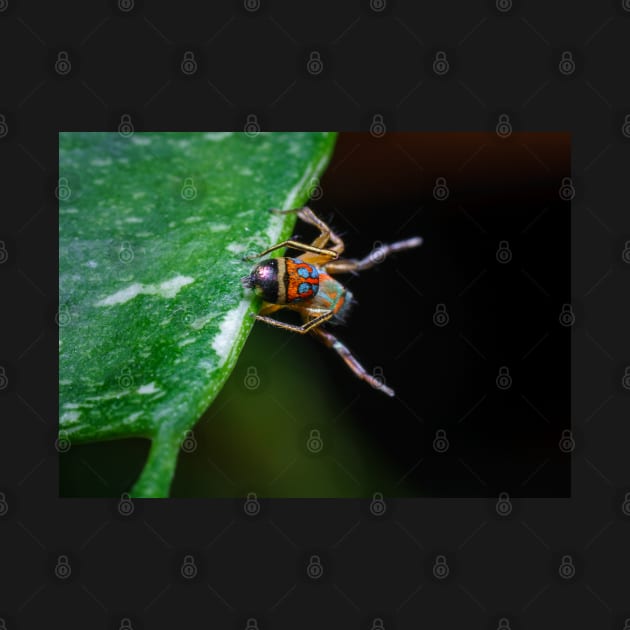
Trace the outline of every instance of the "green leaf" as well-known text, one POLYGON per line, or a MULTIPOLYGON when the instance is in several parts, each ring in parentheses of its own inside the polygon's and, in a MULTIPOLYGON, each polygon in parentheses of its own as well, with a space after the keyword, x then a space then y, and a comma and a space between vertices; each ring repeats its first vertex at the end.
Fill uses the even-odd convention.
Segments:
POLYGON ((167 496, 182 440, 223 386, 255 321, 248 315, 258 310, 261 301, 242 289, 240 279, 252 266, 242 261, 243 254, 257 252, 291 235, 296 216, 268 213, 270 207, 286 209, 304 204, 330 158, 336 137, 331 133, 272 133, 255 135, 228 133, 136 133, 127 138, 117 133, 60 133, 60 223, 59 390, 60 436, 76 443, 138 436, 153 440, 147 463, 131 494, 146 497, 167 496))

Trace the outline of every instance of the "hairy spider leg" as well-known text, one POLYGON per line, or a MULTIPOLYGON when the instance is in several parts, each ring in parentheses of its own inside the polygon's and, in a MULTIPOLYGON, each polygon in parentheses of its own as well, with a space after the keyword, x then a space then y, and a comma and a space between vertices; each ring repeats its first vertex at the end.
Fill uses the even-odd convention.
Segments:
MULTIPOLYGON (((335 251, 339 256, 344 250, 345 246, 343 240, 323 221, 308 207, 304 206, 305 207, 286 210, 281 210, 271 209, 272 213, 283 214, 297 213, 299 219, 318 228, 320 232, 319 236, 315 238, 311 246, 324 248, 329 240, 333 242, 333 246, 328 250, 335 251)), ((318 262, 311 259, 306 262, 318 262)))
POLYGON ((383 262, 387 256, 393 253, 410 249, 420 246, 424 240, 420 237, 414 237, 390 244, 384 244, 374 250, 362 259, 352 259, 332 260, 325 263, 321 266, 330 274, 339 273, 356 272, 365 270, 383 262))
POLYGON ((311 334, 316 337, 329 348, 335 350, 346 364, 354 373, 358 378, 366 382, 374 388, 382 392, 391 397, 395 396, 394 390, 388 387, 380 380, 370 375, 349 350, 341 341, 329 332, 324 330, 321 327, 310 330, 311 334))
POLYGON ((295 325, 283 322, 267 316, 256 315, 256 319, 264 322, 279 328, 281 328, 302 334, 306 333, 314 329, 318 326, 332 318, 334 314, 334 311, 330 310, 314 318, 307 321, 301 325, 295 325))

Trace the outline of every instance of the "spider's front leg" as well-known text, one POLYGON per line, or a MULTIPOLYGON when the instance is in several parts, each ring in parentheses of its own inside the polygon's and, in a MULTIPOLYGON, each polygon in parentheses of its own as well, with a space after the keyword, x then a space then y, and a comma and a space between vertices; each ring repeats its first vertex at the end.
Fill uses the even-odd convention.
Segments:
POLYGON ((390 244, 384 244, 374 250, 362 259, 354 259, 332 260, 324 264, 326 271, 331 274, 363 271, 384 261, 387 256, 393 253, 419 247, 423 242, 422 237, 412 237, 407 239, 390 244))
POLYGON ((315 330, 317 326, 319 326, 333 317, 334 311, 330 310, 308 321, 301 325, 290 324, 264 315, 255 315, 256 319, 276 327, 281 328, 302 334, 315 330))
POLYGON ((335 350, 346 364, 354 373, 358 378, 366 382, 374 388, 382 392, 391 397, 395 396, 394 390, 388 387, 380 380, 370 375, 342 342, 329 332, 319 328, 311 330, 311 333, 322 341, 326 346, 335 350))

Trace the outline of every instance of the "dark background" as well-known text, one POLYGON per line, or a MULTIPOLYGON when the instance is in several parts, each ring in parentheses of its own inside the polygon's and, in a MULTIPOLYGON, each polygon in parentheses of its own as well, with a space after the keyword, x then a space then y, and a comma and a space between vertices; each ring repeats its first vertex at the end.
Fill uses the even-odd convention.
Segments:
MULTIPOLYGON (((622 380, 630 361, 627 243, 630 239, 628 184, 630 89, 628 81, 630 13, 626 2, 557 2, 553 8, 528 2, 404 3, 371 4, 263 2, 252 12, 239 3, 179 3, 135 2, 132 11, 122 11, 117 3, 32 3, 0 2, 0 104, 1 219, 0 234, 8 255, 0 265, 0 281, 6 297, 0 310, 2 386, 0 393, 0 535, 1 573, 0 614, 7 628, 41 627, 42 621, 70 627, 118 627, 128 617, 133 628, 185 626, 244 628, 249 617, 262 629, 291 627, 372 628, 378 616, 388 628, 438 627, 497 628, 504 617, 511 628, 601 627, 622 629, 630 613, 627 590, 630 473, 628 455, 628 389, 622 380), (59 130, 116 129, 123 113, 129 113, 136 129, 242 129, 248 116, 255 113, 263 129, 368 129, 376 113, 382 115, 387 130, 494 130, 500 115, 507 112, 515 131, 562 131, 571 133, 571 176, 576 192, 571 204, 572 404, 572 499, 512 499, 509 513, 497 512, 495 499, 390 499, 381 518, 368 511, 369 501, 262 501, 258 516, 246 516, 242 501, 206 500, 134 501, 132 514, 123 517, 116 500, 58 499, 58 454, 54 448, 57 420, 57 200, 57 135, 59 130), (177 71, 184 50, 197 51, 200 71, 191 77, 177 71), (198 578, 184 583, 178 568, 191 553, 199 568, 198 578), (309 581, 305 568, 313 554, 319 555, 325 572, 321 581, 309 581), (311 51, 319 50, 324 66, 319 76, 308 75, 305 65, 311 51), (69 52, 73 70, 62 78, 53 64, 62 49, 69 52), (436 52, 446 51, 449 73, 437 76, 432 69, 436 52), (53 570, 62 554, 68 556, 72 578, 61 580, 53 570), (439 582, 432 573, 438 555, 444 555, 451 572, 439 582), (564 51, 572 52, 575 66, 567 76, 558 70, 564 51), (564 579, 558 571, 568 556, 574 569, 564 579)), ((361 359, 371 367, 382 361, 386 378, 403 393, 404 389, 382 349, 361 346, 361 359)), ((346 332, 358 331, 357 317, 370 316, 362 305, 346 332)), ((514 265, 524 251, 514 246, 514 265)), ((357 280, 370 282, 377 270, 357 280)), ((379 272, 389 279, 392 266, 379 272)))

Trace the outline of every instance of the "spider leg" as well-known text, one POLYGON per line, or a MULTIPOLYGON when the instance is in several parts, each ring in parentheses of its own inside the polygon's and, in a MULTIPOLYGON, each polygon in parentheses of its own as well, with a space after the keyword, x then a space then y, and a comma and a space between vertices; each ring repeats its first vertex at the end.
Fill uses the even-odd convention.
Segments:
POLYGON ((329 320, 335 313, 331 310, 308 321, 301 325, 295 325, 287 323, 262 315, 257 315, 255 316, 257 320, 262 321, 271 325, 298 333, 303 334, 316 329, 316 327, 329 320))
MULTIPOLYGON (((320 232, 319 236, 315 238, 311 245, 315 247, 324 248, 329 240, 333 242, 333 246, 329 249, 336 252, 339 256, 344 250, 344 242, 326 223, 316 216, 314 212, 309 207, 305 207, 286 210, 278 210, 272 209, 272 213, 283 214, 297 213, 299 218, 303 221, 318 228, 320 232)), ((316 262, 312 260, 308 262, 316 262)))
POLYGON ((243 257, 243 260, 248 261, 257 258, 259 258, 278 249, 286 247, 292 247, 296 249, 308 252, 311 252, 327 259, 335 259, 339 256, 336 251, 298 242, 290 239, 288 239, 277 244, 269 248, 258 254, 243 257))
POLYGON ((414 237, 390 244, 385 244, 375 249, 362 259, 354 259, 332 260, 324 264, 326 272, 331 274, 361 271, 367 269, 383 262, 387 256, 393 253, 417 247, 421 245, 424 240, 420 237, 414 237))
POLYGON ((311 330, 311 333, 318 338, 329 348, 335 350, 346 364, 354 373, 358 378, 366 382, 374 388, 382 392, 391 397, 396 396, 394 390, 388 387, 378 379, 369 374, 342 342, 329 332, 320 328, 311 330))

